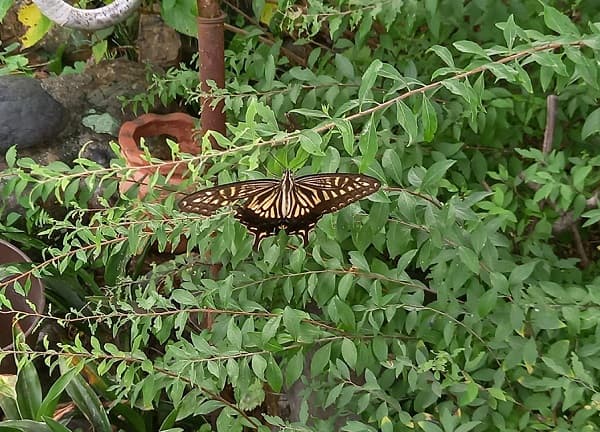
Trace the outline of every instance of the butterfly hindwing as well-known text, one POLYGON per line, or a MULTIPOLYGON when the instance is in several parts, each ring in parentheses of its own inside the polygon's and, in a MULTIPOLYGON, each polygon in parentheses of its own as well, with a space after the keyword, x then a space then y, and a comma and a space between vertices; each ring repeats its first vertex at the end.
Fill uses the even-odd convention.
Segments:
POLYGON ((282 228, 289 235, 300 235, 305 245, 308 241, 308 235, 322 215, 336 211, 356 201, 377 191, 381 186, 380 182, 374 178, 358 174, 320 174, 304 176, 294 179, 290 171, 286 171, 281 181, 269 180, 255 180, 233 183, 206 189, 183 198, 180 203, 180 209, 206 215, 212 214, 221 207, 229 205, 240 199, 246 200, 236 208, 236 217, 255 237, 255 248, 266 236, 275 235, 282 228))

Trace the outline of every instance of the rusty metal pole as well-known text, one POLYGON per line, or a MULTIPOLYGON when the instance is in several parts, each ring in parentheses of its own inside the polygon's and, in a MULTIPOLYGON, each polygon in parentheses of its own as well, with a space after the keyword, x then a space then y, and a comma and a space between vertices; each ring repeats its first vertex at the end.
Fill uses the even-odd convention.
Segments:
MULTIPOLYGON (((225 14, 220 10, 219 0, 197 0, 198 10, 198 23, 199 67, 200 85, 201 91, 207 93, 211 91, 206 81, 213 80, 220 89, 225 87, 224 42, 224 28, 225 14)), ((209 130, 219 131, 224 136, 226 132, 225 123, 224 102, 219 102, 214 108, 210 106, 213 101, 213 97, 207 96, 202 98, 201 105, 201 134, 204 135, 209 130)), ((215 141, 212 146, 216 146, 215 141)))

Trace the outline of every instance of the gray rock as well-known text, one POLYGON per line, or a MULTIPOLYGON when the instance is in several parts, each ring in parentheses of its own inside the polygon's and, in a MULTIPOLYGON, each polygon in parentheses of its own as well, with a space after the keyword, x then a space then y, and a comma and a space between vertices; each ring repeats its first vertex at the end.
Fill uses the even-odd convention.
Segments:
POLYGON ((14 144, 21 149, 33 147, 43 147, 61 131, 65 124, 65 108, 45 91, 38 80, 30 77, 12 75, 14 76, 0 76, 0 152, 3 153, 14 144))

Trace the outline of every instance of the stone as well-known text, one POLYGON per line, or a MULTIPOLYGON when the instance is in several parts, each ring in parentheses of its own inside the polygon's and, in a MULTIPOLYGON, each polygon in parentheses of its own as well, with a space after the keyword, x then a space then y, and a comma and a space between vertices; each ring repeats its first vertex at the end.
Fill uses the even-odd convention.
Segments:
POLYGON ((25 76, 10 75, 8 76, 0 76, 0 152, 3 153, 14 144, 20 149, 35 147, 44 147, 51 140, 59 134, 65 125, 65 108, 45 91, 38 80, 25 76))

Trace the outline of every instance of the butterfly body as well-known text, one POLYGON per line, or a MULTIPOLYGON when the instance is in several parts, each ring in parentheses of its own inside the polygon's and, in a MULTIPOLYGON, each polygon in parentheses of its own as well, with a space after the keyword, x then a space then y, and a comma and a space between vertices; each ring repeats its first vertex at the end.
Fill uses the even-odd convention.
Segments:
POLYGON ((281 228, 291 235, 300 235, 306 245, 308 241, 308 235, 323 214, 334 212, 360 199, 377 191, 381 186, 379 181, 371 177, 358 174, 316 174, 295 178, 290 171, 285 171, 281 180, 262 179, 237 182, 205 189, 184 197, 179 205, 182 210, 209 216, 223 206, 230 205, 241 199, 246 199, 236 210, 236 218, 255 235, 255 247, 265 237, 276 234, 281 228))

